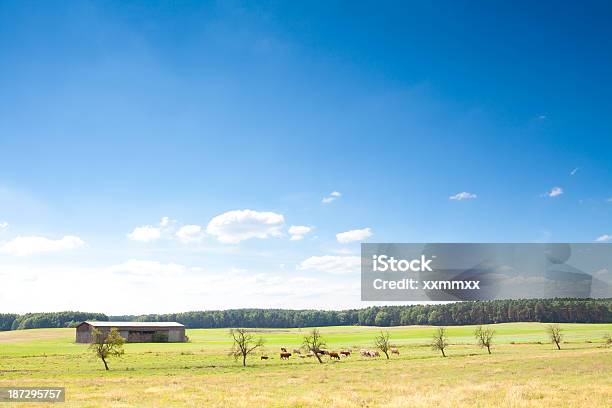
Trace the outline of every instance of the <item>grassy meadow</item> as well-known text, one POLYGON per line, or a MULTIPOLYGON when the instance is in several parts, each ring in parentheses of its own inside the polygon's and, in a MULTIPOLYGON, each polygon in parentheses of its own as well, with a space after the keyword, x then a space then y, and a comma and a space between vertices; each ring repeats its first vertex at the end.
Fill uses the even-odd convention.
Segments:
MULTIPOLYGON (((400 355, 390 359, 359 357, 359 348, 372 348, 373 340, 381 328, 367 327, 328 327, 320 329, 330 350, 353 348, 354 355, 340 361, 326 361, 321 365, 313 358, 292 358, 287 361, 279 360, 279 347, 298 348, 308 329, 252 329, 265 340, 264 350, 272 359, 265 361, 259 359, 260 353, 249 359, 246 369, 227 355, 231 346, 227 329, 188 329, 189 343, 125 344, 125 356, 109 360, 111 371, 105 372, 102 362, 89 353, 86 345, 74 343, 74 329, 42 329, 0 332, 0 386, 66 386, 66 407, 163 407, 174 406, 197 407, 209 406, 304 407, 569 407, 612 407, 612 348, 604 348, 603 335, 612 332, 612 324, 562 324, 564 340, 561 352, 548 341, 545 324, 533 323, 493 324, 496 331, 492 355, 477 347, 472 334, 475 326, 448 327, 450 344, 446 358, 431 350, 429 343, 434 328, 425 326, 395 327, 388 329, 393 343, 399 347, 400 355)), ((32 407, 35 403, 11 404, 32 407)))

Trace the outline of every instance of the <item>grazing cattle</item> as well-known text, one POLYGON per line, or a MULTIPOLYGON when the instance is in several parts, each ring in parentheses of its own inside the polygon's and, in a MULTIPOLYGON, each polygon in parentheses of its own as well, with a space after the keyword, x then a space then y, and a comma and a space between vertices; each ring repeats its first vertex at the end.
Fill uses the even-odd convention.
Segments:
POLYGON ((361 356, 364 357, 369 357, 369 351, 365 349, 361 349, 360 352, 361 356))
POLYGON ((326 355, 330 352, 329 351, 324 349, 320 349, 318 352, 318 354, 325 355, 326 355))
POLYGON ((280 358, 283 360, 288 360, 292 354, 287 352, 281 352, 280 354, 280 358))
POLYGON ((340 360, 340 356, 339 353, 335 352, 328 352, 328 354, 330 358, 331 359, 336 358, 334 359, 340 360))
POLYGON ((361 350, 361 355, 364 357, 379 357, 380 355, 381 354, 377 351, 371 350, 361 350))
POLYGON ((351 352, 349 351, 342 351, 341 350, 340 355, 343 356, 347 357, 351 355, 351 352))
POLYGON ((309 351, 306 356, 310 358, 310 357, 314 357, 315 355, 316 354, 312 351, 309 351))
POLYGON ((287 349, 283 347, 282 346, 280 350, 282 350, 280 351, 286 353, 287 351, 287 349))
POLYGON ((398 355, 400 354, 398 349, 394 347, 392 349, 391 347, 391 352, 392 354, 396 354, 398 355))
POLYGON ((267 360, 270 358, 267 356, 261 356, 261 360, 267 360))
POLYGON ((293 353, 296 354, 300 355, 301 354, 301 350, 299 349, 293 349, 293 353))

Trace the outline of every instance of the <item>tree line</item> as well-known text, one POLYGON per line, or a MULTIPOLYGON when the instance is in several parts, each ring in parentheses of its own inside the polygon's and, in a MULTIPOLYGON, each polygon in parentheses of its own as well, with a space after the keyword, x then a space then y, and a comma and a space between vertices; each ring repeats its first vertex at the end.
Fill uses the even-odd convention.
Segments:
POLYGON ((612 323, 612 298, 602 299, 574 299, 556 298, 554 299, 532 299, 459 302, 433 305, 377 306, 358 309, 333 311, 325 310, 247 309, 185 312, 181 313, 109 316, 101 313, 63 312, 54 313, 0 314, 0 330, 17 330, 22 329, 72 327, 85 320, 114 321, 175 321, 183 324, 189 328, 222 328, 243 327, 290 328, 350 325, 378 326, 383 327, 405 325, 435 325, 439 326, 474 325, 515 322, 572 323, 612 323))
POLYGON ((86 320, 109 321, 108 316, 101 313, 93 313, 67 311, 63 312, 43 313, 29 313, 21 315, 15 314, 4 314, 0 313, 0 331, 28 329, 41 328, 61 328, 74 327, 78 324, 86 320))

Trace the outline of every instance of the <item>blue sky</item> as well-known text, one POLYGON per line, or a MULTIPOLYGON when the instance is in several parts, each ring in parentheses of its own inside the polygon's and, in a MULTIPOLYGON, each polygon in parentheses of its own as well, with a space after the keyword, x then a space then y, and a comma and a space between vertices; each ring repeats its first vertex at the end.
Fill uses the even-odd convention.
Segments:
POLYGON ((325 2, 43 2, 6 2, 0 4, 0 276, 11 285, 0 287, 0 311, 81 309, 117 313, 161 312, 232 307, 359 307, 359 277, 354 264, 361 242, 583 242, 604 241, 612 236, 612 129, 610 5, 603 2, 561 5, 554 2, 491 4, 483 2, 385 2, 381 3, 325 2), (101 277, 116 288, 103 299, 81 294, 101 277), (300 240, 291 240, 290 226, 310 227, 300 240), (336 234, 352 231, 352 241, 340 243, 336 234), (171 287, 173 295, 161 302, 155 295, 171 287), (126 293, 139 293, 141 302, 124 301, 126 293), (321 202, 333 192, 341 194, 329 203, 321 202), (62 296, 49 295, 50 287, 62 296))

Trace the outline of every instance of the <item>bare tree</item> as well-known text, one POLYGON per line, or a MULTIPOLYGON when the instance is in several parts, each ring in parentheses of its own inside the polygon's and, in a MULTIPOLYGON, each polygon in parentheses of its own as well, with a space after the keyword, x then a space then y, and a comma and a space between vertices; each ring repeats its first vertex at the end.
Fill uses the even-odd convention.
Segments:
POLYGON ((481 348, 486 348, 489 354, 491 354, 492 339, 495 333, 495 331, 491 328, 483 328, 482 326, 478 326, 474 332, 474 336, 476 337, 477 343, 481 348))
POLYGON ((434 333, 432 341, 431 346, 433 350, 438 350, 442 353, 443 357, 446 357, 444 350, 448 347, 448 338, 446 332, 446 327, 438 327, 434 333))
POLYGON ((324 363, 323 362, 320 356, 321 350, 323 348, 327 345, 326 344, 317 328, 314 328, 309 334, 304 337, 303 344, 306 349, 314 354, 320 363, 324 363))
POLYGON ((559 350, 561 350, 560 345, 561 342, 563 337, 562 330, 559 324, 553 324, 548 326, 547 330, 552 343, 555 343, 559 350))
POLYGON ((92 340, 89 349, 92 350, 96 357, 100 358, 104 364, 106 370, 110 370, 106 360, 110 357, 121 357, 124 353, 123 345, 125 340, 121 336, 117 328, 112 328, 106 337, 100 330, 94 328, 92 331, 92 340))
POLYGON ((233 340, 233 345, 230 354, 232 356, 237 360, 241 358, 243 366, 246 366, 246 360, 248 355, 252 353, 258 348, 263 347, 263 339, 257 339, 245 329, 238 328, 236 329, 230 329, 230 335, 233 340))
POLYGON ((389 356, 388 351, 389 351, 391 347, 389 339, 389 332, 387 331, 385 332, 381 331, 380 335, 375 338, 375 347, 376 347, 382 351, 385 355, 388 360, 389 356))

